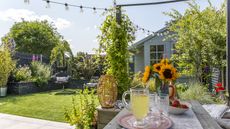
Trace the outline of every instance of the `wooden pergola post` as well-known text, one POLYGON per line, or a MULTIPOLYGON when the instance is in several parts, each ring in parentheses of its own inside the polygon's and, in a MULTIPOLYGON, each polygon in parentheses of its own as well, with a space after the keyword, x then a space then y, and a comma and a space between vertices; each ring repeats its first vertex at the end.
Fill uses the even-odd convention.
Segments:
POLYGON ((229 80, 230 74, 230 0, 227 0, 227 38, 226 47, 227 51, 226 49, 227 53, 226 51, 227 59, 227 65, 226 69, 227 67, 226 74, 226 86, 228 93, 229 97, 228 98, 228 106, 230 106, 230 78, 229 80))

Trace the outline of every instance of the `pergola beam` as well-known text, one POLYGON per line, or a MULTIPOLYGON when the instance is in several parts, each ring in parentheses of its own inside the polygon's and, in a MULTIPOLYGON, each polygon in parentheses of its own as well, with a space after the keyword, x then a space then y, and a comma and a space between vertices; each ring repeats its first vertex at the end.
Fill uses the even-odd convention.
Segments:
POLYGON ((188 0, 170 0, 168 1, 154 2, 147 3, 143 3, 129 4, 122 4, 116 6, 123 7, 136 6, 152 5, 166 4, 179 2, 190 1, 188 0))

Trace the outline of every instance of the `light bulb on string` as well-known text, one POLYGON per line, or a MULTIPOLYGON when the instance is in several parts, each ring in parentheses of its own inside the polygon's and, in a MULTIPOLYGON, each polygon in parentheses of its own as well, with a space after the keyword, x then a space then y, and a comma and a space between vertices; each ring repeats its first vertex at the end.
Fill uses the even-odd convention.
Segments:
POLYGON ((143 33, 145 33, 145 29, 143 27, 142 29, 143 33))
POLYGON ((148 32, 147 34, 150 35, 150 31, 148 29, 147 33, 148 32))
POLYGON ((93 11, 95 15, 97 12, 95 7, 93 7, 93 11))
POLYGON ((82 5, 78 8, 80 8, 80 12, 83 13, 84 11, 83 10, 83 6, 82 5))
POLYGON ((69 8, 68 3, 65 3, 65 10, 69 10, 69 8))
POLYGON ((24 0, 24 4, 25 3, 29 4, 31 2, 28 0, 24 0))
POLYGON ((50 8, 51 6, 50 5, 50 1, 48 0, 45 2, 47 3, 46 8, 50 8))

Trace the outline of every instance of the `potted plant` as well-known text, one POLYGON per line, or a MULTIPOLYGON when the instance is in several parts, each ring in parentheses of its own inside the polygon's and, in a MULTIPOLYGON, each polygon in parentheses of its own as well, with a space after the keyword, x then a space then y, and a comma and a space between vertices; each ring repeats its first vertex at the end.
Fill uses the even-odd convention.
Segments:
POLYGON ((8 78, 11 72, 15 66, 15 62, 12 59, 9 51, 7 51, 9 50, 2 47, 0 49, 0 96, 6 96, 7 88, 7 84, 8 78))

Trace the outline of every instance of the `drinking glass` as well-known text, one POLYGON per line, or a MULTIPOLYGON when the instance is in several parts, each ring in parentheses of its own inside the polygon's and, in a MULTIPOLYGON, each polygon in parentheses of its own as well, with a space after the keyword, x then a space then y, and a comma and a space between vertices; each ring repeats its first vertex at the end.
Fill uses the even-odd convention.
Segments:
POLYGON ((150 106, 149 104, 150 108, 150 114, 152 114, 152 115, 157 112, 157 94, 156 93, 153 93, 149 94, 149 102, 150 106))
POLYGON ((169 95, 168 94, 160 93, 159 93, 157 105, 158 105, 158 108, 160 115, 161 122, 165 122, 163 120, 163 115, 169 116, 168 115, 169 101, 169 95))
POLYGON ((145 88, 130 88, 130 90, 123 93, 122 100, 122 101, 126 108, 130 109, 136 120, 135 121, 133 124, 133 126, 139 128, 143 128, 147 126, 147 121, 145 119, 149 111, 149 90, 145 88), (129 108, 128 104, 125 99, 126 95, 127 95, 130 94, 130 104, 131 106, 129 108))

